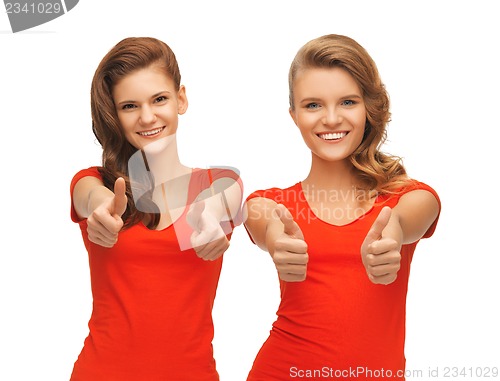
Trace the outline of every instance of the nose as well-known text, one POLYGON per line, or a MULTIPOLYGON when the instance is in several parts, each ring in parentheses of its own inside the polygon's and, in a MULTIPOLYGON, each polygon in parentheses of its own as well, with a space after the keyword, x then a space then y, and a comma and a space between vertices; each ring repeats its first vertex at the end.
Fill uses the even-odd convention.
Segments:
POLYGON ((323 117, 323 124, 328 126, 333 125, 331 126, 336 125, 342 122, 342 116, 340 110, 339 110, 335 107, 330 107, 326 108, 325 106, 325 109, 323 117))
POLYGON ((141 110, 140 119, 141 123, 147 125, 155 122, 156 120, 156 115, 151 107, 147 105, 144 105, 141 110))

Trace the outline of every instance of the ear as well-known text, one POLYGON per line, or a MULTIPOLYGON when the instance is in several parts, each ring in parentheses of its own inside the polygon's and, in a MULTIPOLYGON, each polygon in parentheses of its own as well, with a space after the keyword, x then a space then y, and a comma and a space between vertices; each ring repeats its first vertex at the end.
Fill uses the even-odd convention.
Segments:
POLYGON ((177 94, 178 106, 178 114, 180 115, 184 114, 187 110, 188 106, 188 101, 186 93, 185 85, 181 85, 177 94))
POLYGON ((298 127, 296 116, 295 110, 290 107, 289 109, 289 113, 294 122, 297 127, 298 127))

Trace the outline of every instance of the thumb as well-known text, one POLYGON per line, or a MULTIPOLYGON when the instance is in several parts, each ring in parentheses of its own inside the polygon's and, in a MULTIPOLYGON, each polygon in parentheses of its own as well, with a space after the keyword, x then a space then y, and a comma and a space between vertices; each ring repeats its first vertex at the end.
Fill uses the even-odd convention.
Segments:
POLYGON ((193 230, 200 232, 202 227, 200 223, 201 222, 202 214, 205 208, 205 204, 204 200, 203 200, 195 202, 191 206, 191 208, 187 216, 187 221, 193 230))
POLYGON ((120 177, 115 181, 114 188, 114 192, 115 196, 114 197, 112 214, 117 214, 120 218, 125 212, 127 207, 126 184, 124 179, 120 177))
POLYGON ((391 207, 385 206, 381 211, 374 222, 371 228, 366 237, 365 242, 367 244, 369 244, 380 239, 383 231, 388 224, 391 217, 392 211, 391 207))
POLYGON ((284 233, 294 238, 304 240, 303 234, 298 224, 294 221, 293 217, 288 209, 282 204, 278 204, 275 210, 277 214, 284 226, 284 233))

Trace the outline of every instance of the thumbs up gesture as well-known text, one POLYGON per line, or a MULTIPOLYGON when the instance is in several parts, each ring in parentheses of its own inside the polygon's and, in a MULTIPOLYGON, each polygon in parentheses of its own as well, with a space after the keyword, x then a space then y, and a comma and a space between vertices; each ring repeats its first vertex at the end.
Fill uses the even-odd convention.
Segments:
POLYGON ((113 196, 105 198, 93 211, 89 216, 87 220, 87 230, 89 240, 104 247, 112 248, 118 239, 118 234, 123 226, 123 221, 121 217, 125 212, 127 207, 126 184, 124 178, 118 178, 115 182, 113 196))
POLYGON ((206 210, 205 201, 201 200, 191 205, 191 207, 187 214, 187 221, 193 230, 191 237, 191 244, 195 251, 198 257, 204 260, 215 260, 222 256, 229 246, 229 242, 218 220, 210 211, 206 210))
POLYGON ((268 248, 277 269, 280 279, 289 282, 299 282, 306 279, 307 265, 308 261, 307 246, 302 232, 298 224, 294 221, 292 216, 288 209, 283 204, 278 204, 275 210, 277 215, 283 226, 283 232, 277 236, 274 240, 271 238, 268 244, 268 248))
POLYGON ((388 207, 384 207, 376 219, 368 233, 361 247, 361 252, 362 260, 369 278, 373 283, 386 285, 395 281, 400 267, 401 256, 400 252, 401 248, 401 235, 393 234, 398 229, 390 229, 389 233, 384 232, 391 219, 392 210, 388 207))

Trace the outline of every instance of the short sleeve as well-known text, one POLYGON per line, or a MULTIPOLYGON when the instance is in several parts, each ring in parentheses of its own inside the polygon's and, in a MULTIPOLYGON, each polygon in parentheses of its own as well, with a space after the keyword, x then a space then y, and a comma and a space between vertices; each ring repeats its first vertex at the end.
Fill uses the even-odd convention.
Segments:
POLYGON ((70 191, 71 209, 70 213, 72 221, 77 223, 81 221, 81 220, 78 216, 74 207, 73 200, 73 194, 74 188, 78 181, 85 177, 90 176, 95 177, 102 180, 102 176, 98 170, 98 167, 92 167, 85 169, 81 170, 75 174, 70 184, 70 191))
POLYGON ((271 189, 262 190, 258 190, 252 193, 247 197, 246 201, 248 201, 254 198, 256 198, 261 197, 270 199, 277 202, 277 203, 281 203, 283 198, 283 189, 277 188, 269 188, 271 189))
POLYGON ((243 186, 241 179, 237 173, 234 170, 226 168, 211 168, 209 173, 211 174, 212 178, 212 182, 223 178, 230 178, 234 180, 236 183, 237 181, 242 188, 242 184, 243 186))

